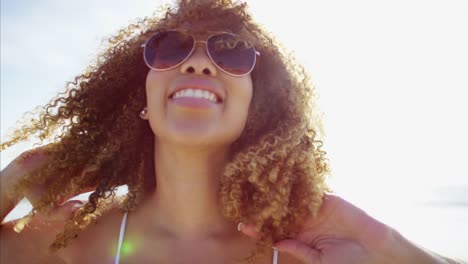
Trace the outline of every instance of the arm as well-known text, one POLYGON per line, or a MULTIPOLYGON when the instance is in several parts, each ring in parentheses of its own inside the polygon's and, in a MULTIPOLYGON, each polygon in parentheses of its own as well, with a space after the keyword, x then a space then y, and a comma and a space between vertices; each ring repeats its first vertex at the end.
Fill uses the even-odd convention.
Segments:
MULTIPOLYGON (((44 163, 46 159, 42 150, 42 148, 35 149, 24 152, 12 161, 4 170, 0 172, 0 219, 3 220, 7 215, 19 202, 23 197, 18 196, 16 197, 11 197, 7 195, 7 191, 15 186, 20 179, 20 177, 29 171, 33 170, 39 167, 44 163)), ((42 189, 39 185, 37 192, 35 193, 33 192, 25 194, 26 198, 32 202, 37 198, 36 194, 42 189)))
MULTIPOLYGON (((317 218, 308 218, 296 237, 276 242, 274 246, 281 252, 287 253, 307 264, 375 264, 391 264, 395 263, 408 264, 444 264, 463 263, 436 254, 424 249, 409 241, 394 229, 380 222, 349 202, 335 195, 326 194, 317 218)), ((240 231, 253 238, 259 237, 254 224, 243 224, 240 231)))
MULTIPOLYGON (((47 183, 40 185, 36 185, 33 189, 27 190, 21 196, 13 197, 7 195, 7 191, 15 186, 24 174, 38 168, 43 165, 48 160, 44 151, 46 145, 38 148, 26 151, 21 154, 10 163, 4 170, 0 172, 0 220, 3 221, 8 214, 18 204, 20 200, 26 197, 33 206, 34 206, 44 192, 45 192, 47 183)), ((73 201, 64 205, 59 206, 63 201, 56 201, 57 205, 57 209, 52 211, 48 220, 65 219, 69 218, 68 207, 73 207, 79 201, 73 201)), ((76 195, 90 191, 95 190, 95 186, 90 186, 72 195, 76 195)), ((97 167, 87 167, 81 172, 83 174, 97 170, 97 167)))
POLYGON ((413 263, 456 264, 461 264, 467 262, 457 261, 441 256, 423 248, 415 244, 408 240, 395 230, 391 229, 390 233, 392 234, 389 238, 384 248, 377 248, 374 253, 381 254, 381 259, 386 261, 386 263, 413 263))

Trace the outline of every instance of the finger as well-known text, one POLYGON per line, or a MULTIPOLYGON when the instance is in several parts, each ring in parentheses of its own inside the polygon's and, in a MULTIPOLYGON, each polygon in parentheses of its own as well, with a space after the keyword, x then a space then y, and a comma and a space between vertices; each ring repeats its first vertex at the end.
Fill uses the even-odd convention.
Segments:
POLYGON ((259 231, 256 229, 255 225, 249 224, 239 223, 238 226, 238 231, 239 231, 248 236, 257 240, 259 240, 261 239, 261 235, 259 231))
POLYGON ((313 248, 306 244, 296 240, 290 239, 288 240, 283 240, 274 244, 274 247, 277 248, 279 252, 285 252, 290 254, 299 260, 305 263, 309 264, 318 263, 319 259, 319 252, 313 248))
POLYGON ((44 214, 39 212, 37 212, 37 216, 41 218, 41 220, 45 221, 46 222, 60 222, 68 220, 73 216, 74 212, 80 208, 82 205, 83 207, 83 202, 77 200, 73 200, 65 203, 51 210, 52 211, 48 214, 44 214))

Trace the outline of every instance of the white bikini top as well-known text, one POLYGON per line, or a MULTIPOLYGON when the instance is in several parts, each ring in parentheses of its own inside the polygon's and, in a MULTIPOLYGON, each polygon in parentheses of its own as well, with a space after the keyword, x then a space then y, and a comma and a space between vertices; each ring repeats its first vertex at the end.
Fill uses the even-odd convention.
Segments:
MULTIPOLYGON (((120 230, 119 238, 119 242, 116 256, 115 260, 115 264, 119 264, 120 257, 120 253, 124 237, 128 212, 125 212, 121 225, 120 230)), ((273 264, 277 264, 278 253, 277 249, 274 249, 273 254, 273 264)))

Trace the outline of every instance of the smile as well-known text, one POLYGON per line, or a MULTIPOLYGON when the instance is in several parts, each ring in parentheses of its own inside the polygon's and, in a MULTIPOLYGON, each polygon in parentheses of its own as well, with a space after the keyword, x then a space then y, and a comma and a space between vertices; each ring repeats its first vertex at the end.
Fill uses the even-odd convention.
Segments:
POLYGON ((188 98, 192 98, 203 99, 208 100, 214 103, 218 103, 222 100, 215 94, 209 91, 201 89, 191 88, 186 88, 176 92, 171 96, 170 97, 171 99, 188 98))
POLYGON ((221 105, 222 101, 216 94, 209 91, 203 89, 189 88, 184 88, 174 93, 169 97, 171 102, 179 106, 180 107, 194 109, 209 109, 213 107, 217 107, 221 105))

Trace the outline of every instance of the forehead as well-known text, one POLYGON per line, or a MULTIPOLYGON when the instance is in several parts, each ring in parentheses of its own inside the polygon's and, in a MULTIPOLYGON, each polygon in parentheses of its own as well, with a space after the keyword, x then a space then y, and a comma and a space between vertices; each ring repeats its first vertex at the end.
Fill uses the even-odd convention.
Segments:
POLYGON ((225 32, 234 33, 231 29, 226 28, 210 26, 202 25, 196 25, 188 23, 184 23, 184 24, 178 26, 172 29, 176 30, 191 34, 195 36, 202 37, 206 37, 212 34, 221 32, 225 32))
POLYGON ((222 25, 204 25, 199 23, 195 24, 190 23, 186 22, 175 27, 171 30, 176 30, 184 32, 192 35, 198 39, 203 39, 208 37, 211 35, 218 33, 225 32, 237 34, 250 41, 254 41, 253 40, 248 32, 242 29, 239 33, 234 31, 230 28, 223 27, 222 25))
POLYGON ((176 27, 176 28, 171 29, 174 30, 180 31, 185 33, 190 34, 198 38, 205 38, 209 36, 218 33, 225 32, 234 33, 230 30, 210 30, 206 29, 198 30, 193 30, 180 27, 176 27))

